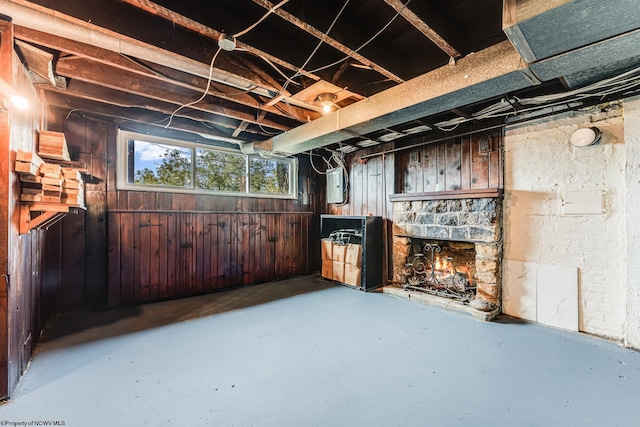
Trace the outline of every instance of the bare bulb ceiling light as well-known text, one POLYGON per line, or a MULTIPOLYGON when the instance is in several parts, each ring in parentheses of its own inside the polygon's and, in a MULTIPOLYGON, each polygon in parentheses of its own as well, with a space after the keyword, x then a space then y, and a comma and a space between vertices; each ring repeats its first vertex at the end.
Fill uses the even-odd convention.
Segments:
POLYGON ((328 113, 331 111, 334 106, 334 102, 336 99, 336 95, 329 93, 323 93, 319 95, 318 94, 317 100, 322 107, 323 111, 323 112, 328 113))
POLYGON ((24 97, 18 94, 12 86, 8 84, 5 80, 0 78, 0 95, 11 101, 14 106, 19 109, 24 110, 29 107, 29 101, 24 97))

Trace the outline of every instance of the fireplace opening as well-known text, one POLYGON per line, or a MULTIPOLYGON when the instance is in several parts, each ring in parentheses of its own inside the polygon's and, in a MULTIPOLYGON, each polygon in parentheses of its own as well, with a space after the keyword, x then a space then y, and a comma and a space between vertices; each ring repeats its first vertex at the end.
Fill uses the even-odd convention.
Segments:
POLYGON ((476 258, 475 243, 440 241, 413 238, 410 245, 408 255, 403 271, 399 273, 400 282, 405 290, 412 290, 457 300, 467 304, 476 298, 476 258))

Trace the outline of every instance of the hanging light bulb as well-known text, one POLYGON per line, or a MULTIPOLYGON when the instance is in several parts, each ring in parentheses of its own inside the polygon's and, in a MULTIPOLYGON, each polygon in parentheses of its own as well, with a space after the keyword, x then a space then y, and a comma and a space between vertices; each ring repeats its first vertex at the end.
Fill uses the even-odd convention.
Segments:
POLYGON ((328 113, 331 112, 335 104, 334 103, 336 97, 334 94, 328 93, 321 93, 323 94, 318 95, 317 100, 320 104, 322 107, 324 113, 328 113))
POLYGON ((8 84, 5 80, 0 78, 0 94, 11 101, 16 108, 23 110, 29 108, 29 101, 24 97, 19 95, 12 86, 8 84))

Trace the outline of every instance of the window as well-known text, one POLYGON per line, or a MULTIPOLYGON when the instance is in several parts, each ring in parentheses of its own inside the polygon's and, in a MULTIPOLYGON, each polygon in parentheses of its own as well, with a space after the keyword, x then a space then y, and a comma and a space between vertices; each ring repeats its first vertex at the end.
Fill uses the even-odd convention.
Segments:
POLYGON ((260 197, 296 198, 295 188, 297 173, 297 164, 294 158, 278 158, 274 159, 251 156, 206 145, 150 136, 126 131, 119 131, 118 144, 118 188, 153 191, 187 192, 253 196, 260 197))

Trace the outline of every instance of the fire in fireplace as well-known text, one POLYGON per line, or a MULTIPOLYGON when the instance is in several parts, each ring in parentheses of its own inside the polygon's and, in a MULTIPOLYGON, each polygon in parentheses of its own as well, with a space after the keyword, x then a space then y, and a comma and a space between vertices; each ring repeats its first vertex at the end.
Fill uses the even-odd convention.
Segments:
POLYGON ((439 244, 431 242, 423 242, 419 253, 414 250, 405 266, 404 272, 399 274, 401 282, 405 290, 409 289, 448 298, 459 300, 464 303, 468 303, 475 298, 476 290, 474 275, 475 254, 468 251, 475 252, 472 244, 446 242, 439 244), (461 256, 454 256, 454 253, 465 253, 461 256))

